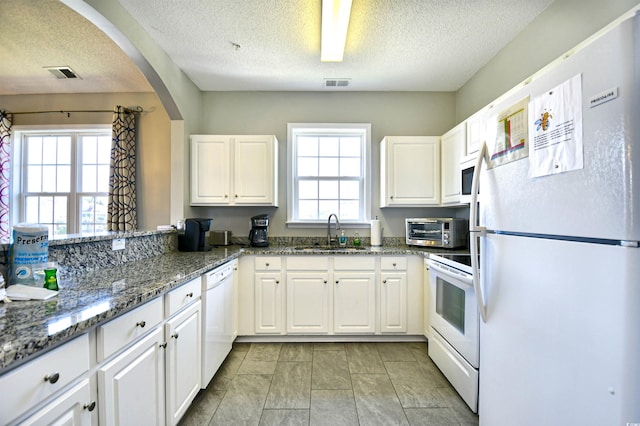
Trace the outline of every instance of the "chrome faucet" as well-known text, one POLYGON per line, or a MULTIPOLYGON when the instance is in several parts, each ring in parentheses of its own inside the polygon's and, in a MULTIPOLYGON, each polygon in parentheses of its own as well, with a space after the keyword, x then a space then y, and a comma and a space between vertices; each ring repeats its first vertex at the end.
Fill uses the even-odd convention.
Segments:
POLYGON ((337 215, 333 213, 329 215, 327 223, 327 245, 330 246, 333 242, 337 242, 338 238, 337 233, 335 238, 331 237, 330 229, 331 217, 335 217, 336 225, 336 231, 340 229, 340 223, 338 218, 337 215))

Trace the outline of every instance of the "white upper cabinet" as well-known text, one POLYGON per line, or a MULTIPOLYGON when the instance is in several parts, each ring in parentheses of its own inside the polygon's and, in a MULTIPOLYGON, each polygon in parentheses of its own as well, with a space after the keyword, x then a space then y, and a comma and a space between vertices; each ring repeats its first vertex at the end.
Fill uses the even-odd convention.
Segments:
POLYGON ((466 122, 463 122, 452 129, 442 136, 441 143, 442 191, 442 195, 441 204, 445 205, 450 204, 456 204, 460 203, 461 187, 461 179, 460 162, 466 153, 466 122))
POLYGON ((191 205, 250 205, 277 206, 278 199, 277 186, 277 170, 278 142, 274 135, 191 135, 191 205))
POLYGON ((470 155, 479 151, 486 137, 486 120, 488 113, 488 107, 486 107, 474 114, 466 120, 467 125, 466 128, 466 155, 470 155))
POLYGON ((440 138, 428 136, 388 136, 381 141, 380 148, 381 179, 380 186, 380 207, 408 207, 435 206, 440 204, 440 138))

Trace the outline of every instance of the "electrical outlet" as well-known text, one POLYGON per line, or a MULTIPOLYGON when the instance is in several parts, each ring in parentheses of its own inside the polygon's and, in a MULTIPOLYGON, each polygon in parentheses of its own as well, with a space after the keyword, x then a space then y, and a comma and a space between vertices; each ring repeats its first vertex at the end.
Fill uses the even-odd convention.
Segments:
POLYGON ((119 238, 117 239, 113 239, 112 242, 112 249, 113 251, 126 249, 125 248, 125 244, 126 246, 125 239, 123 238, 119 238))

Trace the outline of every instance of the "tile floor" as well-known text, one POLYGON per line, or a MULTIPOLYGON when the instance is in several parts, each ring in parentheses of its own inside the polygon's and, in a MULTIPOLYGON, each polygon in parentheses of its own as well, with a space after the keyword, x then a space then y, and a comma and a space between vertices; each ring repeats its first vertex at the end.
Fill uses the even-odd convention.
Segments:
POLYGON ((181 426, 204 425, 332 425, 478 425, 478 417, 472 413, 430 359, 424 342, 404 343, 237 343, 206 390, 201 391, 181 421, 181 426))

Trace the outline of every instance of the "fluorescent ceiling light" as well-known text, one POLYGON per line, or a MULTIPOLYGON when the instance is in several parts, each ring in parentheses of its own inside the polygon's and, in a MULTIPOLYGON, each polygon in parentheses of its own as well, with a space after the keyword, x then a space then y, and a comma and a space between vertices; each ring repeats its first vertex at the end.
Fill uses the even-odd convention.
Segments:
POLYGON ((322 0, 322 24, 321 47, 321 62, 339 62, 343 60, 344 51, 352 1, 353 0, 322 0))

